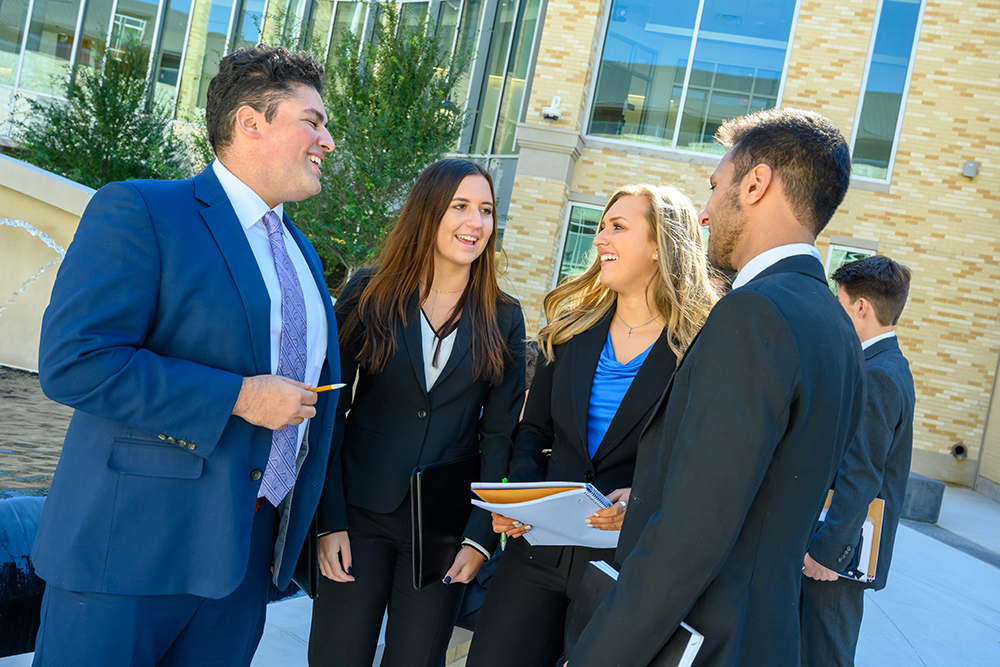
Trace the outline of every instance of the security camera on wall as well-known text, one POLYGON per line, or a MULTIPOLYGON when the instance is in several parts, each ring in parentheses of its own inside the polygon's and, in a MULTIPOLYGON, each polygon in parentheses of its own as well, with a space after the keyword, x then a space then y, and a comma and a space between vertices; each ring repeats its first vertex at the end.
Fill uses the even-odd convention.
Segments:
POLYGON ((546 120, 557 121, 561 118, 563 112, 559 107, 561 102, 561 98, 557 96, 552 99, 550 106, 543 107, 541 110, 543 116, 546 120))

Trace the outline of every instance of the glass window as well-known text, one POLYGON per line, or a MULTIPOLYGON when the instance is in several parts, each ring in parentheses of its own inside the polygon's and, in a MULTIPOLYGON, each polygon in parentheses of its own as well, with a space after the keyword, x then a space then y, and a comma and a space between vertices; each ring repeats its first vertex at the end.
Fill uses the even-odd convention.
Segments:
POLYGON ((906 92, 909 83, 923 3, 919 0, 883 0, 876 14, 871 50, 853 138, 852 171, 853 175, 888 181, 906 92))
POLYGON ((333 69, 338 59, 339 43, 344 34, 350 32, 355 35, 359 35, 363 29, 363 22, 365 15, 365 7, 363 2, 338 2, 331 32, 331 39, 329 45, 329 55, 327 68, 328 72, 333 69))
POLYGON ((83 65, 95 66, 99 57, 101 49, 107 40, 109 22, 111 18, 113 0, 90 0, 86 6, 83 24, 76 56, 76 62, 83 65))
POLYGON ((204 109, 207 101, 207 92, 210 81, 218 72, 219 63, 223 55, 229 52, 227 48, 227 39, 231 15, 233 7, 233 0, 213 0, 209 13, 206 29, 207 35, 205 39, 205 44, 200 74, 197 104, 198 109, 204 109))
POLYGON ((151 50, 152 40, 159 3, 155 0, 118 0, 111 35, 110 46, 113 52, 129 41, 138 44, 148 52, 151 50))
POLYGON ((428 2, 409 2, 402 5, 400 9, 399 21, 399 25, 414 28, 423 24, 425 20, 428 9, 428 2))
POLYGON ((501 91, 504 80, 508 53, 517 15, 518 0, 498 0, 494 22, 487 53, 487 62, 475 116, 473 121, 474 125, 471 153, 484 154, 490 151, 496 123, 501 91))
MULTIPOLYGON (((480 21, 482 17, 483 7, 483 0, 464 0, 461 7, 458 32, 454 53, 471 53, 477 41, 480 21)), ((458 106, 464 106, 468 100, 471 70, 471 59, 467 70, 456 84, 453 102, 458 106)), ((449 2, 443 2, 442 7, 448 4, 454 4, 449 2)))
POLYGON ((514 141, 517 123, 521 120, 521 115, 526 87, 526 81, 532 60, 532 53, 541 0, 522 0, 513 41, 512 52, 508 60, 501 98, 497 124, 497 131, 494 139, 492 152, 498 154, 510 154, 515 152, 514 141))
POLYGON ((67 2, 58 2, 54 0, 35 0, 29 24, 26 46, 19 87, 32 91, 48 94, 59 94, 63 89, 65 78, 69 71, 73 43, 79 11, 79 0, 71 0, 67 2))
POLYGON ((789 50, 789 40, 795 16, 796 0, 775 0, 769 3, 735 3, 730 0, 705 0, 699 13, 699 0, 678 0, 668 3, 657 0, 614 0, 592 102, 588 131, 591 135, 696 152, 722 153, 725 149, 712 143, 714 132, 727 119, 776 105, 789 50))
POLYGON ((241 8, 236 17, 236 28, 234 36, 234 48, 248 47, 257 44, 260 40, 261 29, 263 21, 264 0, 243 0, 241 8))
POLYGON ((571 205, 565 242, 558 274, 558 282, 562 282, 566 277, 582 273, 590 264, 593 260, 594 252, 593 241, 596 236, 600 221, 602 212, 600 208, 578 205, 571 205))
POLYGON ((826 274, 830 288, 835 295, 838 289, 836 283, 830 278, 835 271, 845 264, 872 256, 876 254, 874 250, 845 246, 831 243, 828 250, 826 268, 826 274))
POLYGON ((191 0, 165 0, 159 47, 153 73, 156 95, 171 100, 176 96, 177 88, 184 48, 184 42, 191 9, 191 0))
POLYGON ((0 84, 14 85, 23 37, 23 32, 28 4, 28 0, 1 0, 0 5, 0 84))

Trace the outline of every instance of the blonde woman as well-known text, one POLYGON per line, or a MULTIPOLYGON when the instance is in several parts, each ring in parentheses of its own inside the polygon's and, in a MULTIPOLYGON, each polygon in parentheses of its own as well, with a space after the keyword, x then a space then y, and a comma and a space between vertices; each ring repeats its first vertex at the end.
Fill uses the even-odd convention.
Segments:
MULTIPOLYGON (((606 205, 594 244, 597 256, 587 271, 550 292, 544 303, 548 323, 537 335, 542 354, 515 443, 509 478, 513 481, 569 480, 592 483, 616 504, 589 520, 593 529, 619 530, 626 510, 640 432, 680 358, 704 322, 717 297, 710 283, 695 207, 675 188, 633 184, 619 189, 606 205)), ((532 547, 523 539, 511 539, 499 562, 479 617, 467 666, 552 666, 563 651, 565 617, 588 561, 601 559, 612 562, 614 550, 582 547, 532 547)), ((493 516, 493 531, 517 538, 530 529, 511 517, 493 516)))

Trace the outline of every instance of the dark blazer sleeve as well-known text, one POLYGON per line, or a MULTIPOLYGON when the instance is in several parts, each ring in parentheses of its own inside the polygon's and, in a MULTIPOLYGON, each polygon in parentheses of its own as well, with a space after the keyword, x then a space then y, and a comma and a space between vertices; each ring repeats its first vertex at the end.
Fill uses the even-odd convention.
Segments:
MULTIPOLYGON (((341 381, 347 385, 340 390, 334 425, 327 475, 317 514, 317 526, 320 535, 348 529, 344 489, 342 456, 346 417, 352 405, 354 387, 358 372, 357 354, 359 349, 359 332, 355 332, 351 339, 341 344, 341 381)), ((338 331, 342 330, 349 316, 357 306, 361 294, 374 274, 374 269, 362 269, 355 273, 344 288, 335 305, 335 311, 338 331)))
POLYGON ((153 434, 162 433, 197 445, 189 453, 205 458, 210 457, 228 424, 242 385, 242 376, 194 361, 159 354, 144 345, 156 315, 161 276, 161 267, 155 232, 147 204, 135 186, 129 183, 114 183, 101 188, 91 200, 61 266, 43 319, 39 352, 39 379, 44 393, 53 400, 95 416, 153 434))
POLYGON ((554 424, 552 414, 552 391, 554 372, 556 361, 547 362, 540 353, 531 389, 528 393, 524 410, 524 416, 519 425, 513 448, 509 479, 519 482, 542 481, 546 479, 546 473, 548 457, 542 453, 544 449, 552 448, 554 440, 554 424))
POLYGON ((886 462, 896 429, 902 417, 903 407, 903 396, 891 377, 879 369, 870 369, 867 373, 867 398, 862 420, 854 439, 849 446, 837 472, 834 496, 824 522, 814 537, 808 552, 819 564, 835 571, 844 570, 842 559, 847 546, 856 546, 870 504, 879 494, 882 488, 886 462))
MULTIPOLYGON (((506 345, 510 353, 500 385, 490 388, 479 423, 481 462, 481 481, 498 481, 508 475, 513 441, 524 400, 525 382, 525 327, 522 310, 519 305, 508 306, 510 315, 506 333, 506 345)), ((467 523, 464 536, 492 552, 499 542, 499 535, 493 532, 491 514, 480 510, 473 510, 467 523)))
MULTIPOLYGON (((599 667, 649 664, 723 566, 733 548, 747 514, 789 420, 789 408, 796 384, 800 381, 799 358, 792 332, 773 302, 753 291, 733 292, 717 305, 697 340, 698 364, 682 364, 674 376, 671 392, 686 392, 685 404, 671 452, 660 506, 652 513, 628 558, 624 561, 618 583, 592 617, 571 655, 571 667, 599 667), (661 573, 684 571, 685 577, 664 577, 661 573), (681 512, 663 513, 661 507, 684 508, 681 512), (699 366, 699 376, 689 372, 693 365, 699 366), (747 393, 746 386, 761 388, 747 393)), ((640 447, 668 447, 661 430, 664 409, 661 405, 644 434, 640 447)), ((637 490, 634 486, 630 504, 637 503, 637 490)))

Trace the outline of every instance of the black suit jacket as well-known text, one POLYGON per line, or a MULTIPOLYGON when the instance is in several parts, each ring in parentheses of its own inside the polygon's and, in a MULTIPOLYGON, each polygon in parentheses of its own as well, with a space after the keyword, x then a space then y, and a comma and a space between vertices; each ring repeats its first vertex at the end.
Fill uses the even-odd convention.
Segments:
POLYGON ((511 481, 589 481, 604 494, 631 485, 640 431, 648 419, 676 366, 676 358, 668 344, 666 332, 657 340, 626 393, 594 458, 589 456, 587 431, 589 404, 596 368, 609 331, 612 316, 610 312, 596 326, 555 347, 555 357, 551 363, 539 363, 514 446, 510 475, 511 481), (550 448, 551 456, 544 455, 542 450, 550 448))
POLYGON ((719 302, 684 357, 640 439, 635 479, 616 557, 623 562, 619 581, 592 618, 570 658, 572 667, 647 666, 683 620, 706 635, 697 665, 790 667, 799 665, 799 603, 802 555, 813 532, 823 498, 860 419, 865 393, 863 361, 859 342, 847 315, 829 290, 820 262, 806 255, 781 260, 719 302))
POLYGON ((815 535, 809 548, 810 555, 821 564, 836 571, 841 571, 853 555, 846 547, 856 547, 870 502, 877 497, 885 500, 882 531, 875 582, 857 584, 878 590, 885 587, 900 511, 903 502, 911 461, 915 396, 913 381, 908 362, 901 352, 896 337, 876 342, 864 351, 867 382, 867 399, 861 424, 838 469, 835 481, 835 493, 825 521, 815 535))
MULTIPOLYGON (((400 506, 409 491, 410 476, 417 465, 449 460, 478 451, 482 452, 481 480, 498 481, 507 474, 511 452, 511 443, 523 403, 525 386, 525 329, 521 307, 497 301, 497 320, 511 354, 501 384, 495 387, 475 379, 471 347, 473 327, 467 316, 460 319, 453 351, 431 391, 426 391, 417 292, 408 304, 407 326, 397 325, 397 350, 379 374, 368 373, 358 368, 359 336, 341 345, 341 378, 350 386, 358 378, 353 394, 345 386, 338 404, 333 440, 341 444, 339 457, 331 462, 318 516, 319 533, 349 529, 346 512, 347 503, 375 512, 388 514, 400 506)), ((335 307, 338 324, 342 328, 375 270, 360 270, 346 285, 335 307)), ((491 551, 500 539, 492 530, 490 514, 473 511, 464 535, 491 551)))

